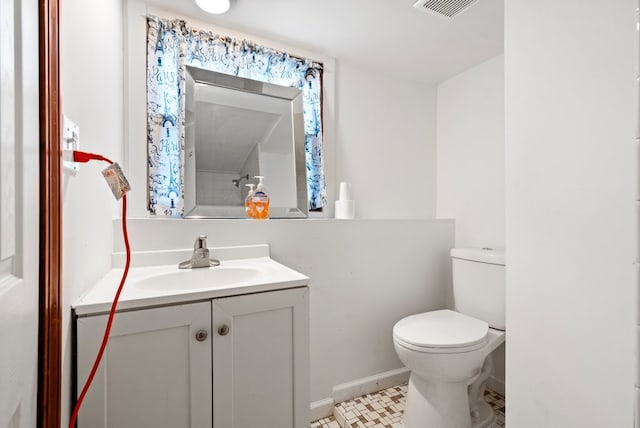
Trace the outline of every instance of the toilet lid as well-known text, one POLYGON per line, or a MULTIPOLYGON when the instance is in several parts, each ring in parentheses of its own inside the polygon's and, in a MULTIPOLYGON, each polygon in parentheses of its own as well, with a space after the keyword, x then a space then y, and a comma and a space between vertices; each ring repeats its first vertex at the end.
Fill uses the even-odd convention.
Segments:
POLYGON ((426 348, 456 348, 469 347, 480 344, 486 340, 489 329, 488 323, 463 314, 449 310, 438 310, 409 316, 397 322, 393 329, 395 339, 410 345, 426 348))

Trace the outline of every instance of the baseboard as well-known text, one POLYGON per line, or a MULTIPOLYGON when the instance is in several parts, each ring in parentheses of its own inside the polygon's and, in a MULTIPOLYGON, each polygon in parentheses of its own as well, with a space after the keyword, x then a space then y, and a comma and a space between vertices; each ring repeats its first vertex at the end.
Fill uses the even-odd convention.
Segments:
POLYGON ((310 412, 310 422, 331 416, 333 413, 335 403, 332 398, 327 398, 325 399, 319 400, 311 403, 310 412))
POLYGON ((334 403, 340 403, 357 397, 375 392, 407 382, 409 378, 410 372, 406 367, 381 373, 338 385, 333 388, 332 396, 334 403))
POLYGON ((398 385, 408 381, 410 373, 409 369, 405 368, 393 370, 334 386, 331 398, 327 398, 312 402, 310 406, 310 421, 312 422, 333 415, 335 404, 398 385))
POLYGON ((504 381, 496 378, 492 376, 488 379, 487 383, 487 387, 495 392, 499 393, 503 396, 505 396, 505 390, 506 390, 504 381))

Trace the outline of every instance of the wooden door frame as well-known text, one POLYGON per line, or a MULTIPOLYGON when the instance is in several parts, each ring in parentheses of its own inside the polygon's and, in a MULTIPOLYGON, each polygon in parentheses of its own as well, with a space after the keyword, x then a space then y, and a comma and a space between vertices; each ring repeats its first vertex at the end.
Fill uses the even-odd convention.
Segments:
POLYGON ((62 342, 61 235, 61 110, 59 63, 59 46, 60 0, 39 0, 39 78, 40 134, 39 181, 40 185, 39 222, 39 302, 38 362, 37 425, 41 428, 59 428, 61 422, 62 342))

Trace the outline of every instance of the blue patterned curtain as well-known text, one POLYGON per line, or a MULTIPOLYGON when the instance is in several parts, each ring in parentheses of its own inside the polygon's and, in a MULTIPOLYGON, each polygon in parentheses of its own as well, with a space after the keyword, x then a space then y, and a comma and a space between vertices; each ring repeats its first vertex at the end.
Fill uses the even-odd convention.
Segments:
POLYGON ((183 182, 185 114, 185 64, 219 72, 285 86, 296 87, 302 90, 306 141, 305 146, 309 201, 309 209, 322 208, 326 203, 326 188, 323 170, 321 98, 322 65, 309 60, 291 57, 285 52, 281 52, 243 40, 238 40, 191 28, 182 20, 165 20, 148 16, 147 63, 147 111, 149 160, 149 211, 154 214, 170 216, 182 216, 184 212, 183 182))

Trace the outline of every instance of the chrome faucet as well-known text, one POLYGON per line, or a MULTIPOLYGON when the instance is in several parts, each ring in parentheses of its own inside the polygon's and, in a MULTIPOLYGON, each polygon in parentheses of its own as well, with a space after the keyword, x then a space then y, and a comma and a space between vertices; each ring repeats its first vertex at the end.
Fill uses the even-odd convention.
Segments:
POLYGON ((191 259, 178 264, 179 269, 187 269, 211 267, 220 265, 220 261, 215 259, 210 259, 209 252, 206 241, 207 237, 206 235, 202 235, 195 239, 193 253, 191 259))

